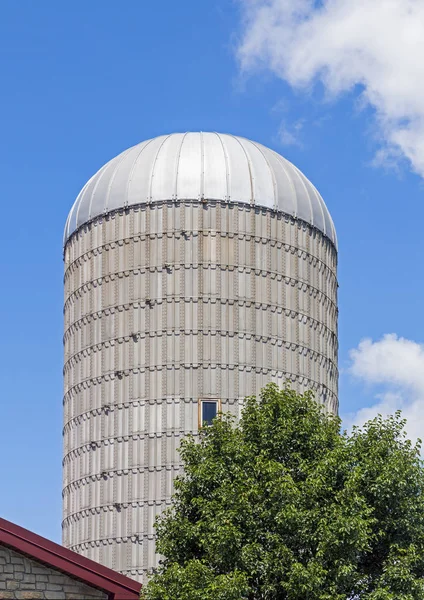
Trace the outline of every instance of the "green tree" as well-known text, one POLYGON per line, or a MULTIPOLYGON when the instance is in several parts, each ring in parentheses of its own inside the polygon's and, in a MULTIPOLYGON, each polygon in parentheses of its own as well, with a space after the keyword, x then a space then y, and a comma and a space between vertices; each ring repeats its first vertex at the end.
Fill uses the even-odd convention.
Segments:
POLYGON ((177 480, 173 506, 157 523, 158 551, 166 557, 142 593, 147 600, 424 600, 424 511, 423 472, 419 451, 405 436, 404 423, 399 413, 385 420, 380 416, 349 434, 340 432, 340 419, 325 415, 310 393, 299 395, 290 389, 280 390, 272 383, 262 391, 260 398, 248 397, 239 425, 226 415, 216 418, 212 426, 201 429, 199 440, 188 436, 180 447, 185 474, 177 480))

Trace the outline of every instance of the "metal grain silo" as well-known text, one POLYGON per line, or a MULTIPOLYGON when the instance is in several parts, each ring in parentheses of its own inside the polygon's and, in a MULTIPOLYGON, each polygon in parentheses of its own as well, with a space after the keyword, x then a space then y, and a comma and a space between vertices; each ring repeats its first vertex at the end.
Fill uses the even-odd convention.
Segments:
POLYGON ((207 420, 219 409, 239 414, 244 396, 256 393, 271 380, 283 385, 288 379, 296 390, 312 389, 330 412, 337 413, 337 241, 332 219, 319 193, 296 167, 272 150, 243 138, 213 133, 192 133, 163 136, 136 145, 110 161, 85 185, 68 216, 64 240, 65 278, 64 450, 63 545, 132 577, 142 578, 144 571, 156 564, 153 523, 156 515, 171 502, 174 478, 179 472, 178 444, 185 433, 197 431, 201 420, 207 420))

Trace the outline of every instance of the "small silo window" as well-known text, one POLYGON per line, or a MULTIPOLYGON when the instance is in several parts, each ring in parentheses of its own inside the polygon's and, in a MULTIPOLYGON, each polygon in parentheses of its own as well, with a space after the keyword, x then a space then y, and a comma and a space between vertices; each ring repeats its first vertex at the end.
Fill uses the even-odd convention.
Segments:
POLYGON ((221 400, 209 399, 205 400, 201 399, 199 402, 199 427, 210 426, 213 420, 221 410, 221 400))

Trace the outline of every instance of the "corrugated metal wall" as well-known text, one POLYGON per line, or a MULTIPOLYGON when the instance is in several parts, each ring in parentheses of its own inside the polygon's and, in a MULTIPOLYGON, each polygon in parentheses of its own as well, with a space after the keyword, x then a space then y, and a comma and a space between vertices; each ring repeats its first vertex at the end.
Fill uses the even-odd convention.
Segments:
POLYGON ((198 399, 216 398, 222 400, 222 409, 239 415, 243 397, 257 392, 271 380, 282 385, 288 378, 297 390, 312 388, 330 411, 337 413, 337 310, 336 251, 328 239, 310 226, 267 209, 241 204, 173 201, 140 206, 99 218, 72 236, 65 247, 64 486, 63 545, 134 578, 142 578, 144 570, 156 565, 153 524, 156 515, 170 503, 174 478, 180 471, 177 448, 183 434, 198 431, 198 399))

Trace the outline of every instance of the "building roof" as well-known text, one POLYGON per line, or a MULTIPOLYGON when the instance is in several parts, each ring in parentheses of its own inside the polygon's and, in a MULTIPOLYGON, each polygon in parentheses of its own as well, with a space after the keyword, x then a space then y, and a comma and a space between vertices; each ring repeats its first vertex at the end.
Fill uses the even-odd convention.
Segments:
POLYGON ((336 232, 329 211, 317 190, 295 166, 276 152, 260 144, 241 137, 225 134, 197 132, 193 133, 177 133, 157 137, 135 145, 114 158, 101 168, 87 183, 78 196, 68 216, 64 236, 64 244, 77 229, 94 218, 126 207, 149 202, 169 200, 199 200, 204 199, 253 204, 277 210, 307 222, 322 232, 337 246, 336 232))
POLYGON ((139 600, 141 584, 131 579, 42 537, 4 519, 0 518, 0 544, 11 548, 34 559, 34 560, 45 564, 51 568, 65 573, 69 576, 79 580, 87 585, 101 590, 108 594, 109 600, 139 600))

